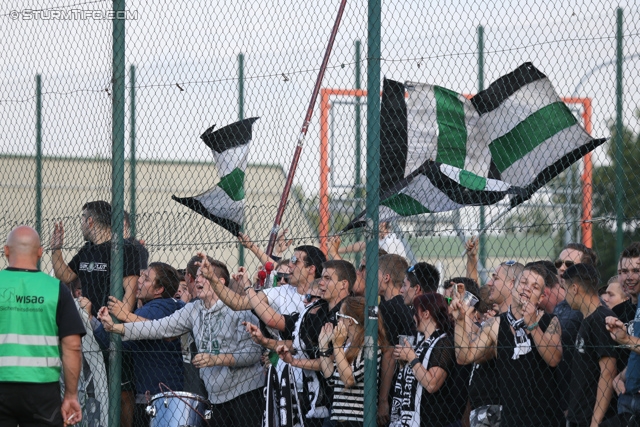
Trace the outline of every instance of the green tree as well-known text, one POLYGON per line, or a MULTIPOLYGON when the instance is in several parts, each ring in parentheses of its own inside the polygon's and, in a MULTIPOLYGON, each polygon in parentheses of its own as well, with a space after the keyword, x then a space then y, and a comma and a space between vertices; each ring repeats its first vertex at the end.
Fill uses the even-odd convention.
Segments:
MULTIPOLYGON (((616 274, 617 268, 617 259, 615 259, 616 195, 616 182, 615 161, 612 160, 610 164, 594 168, 593 179, 593 216, 594 220, 593 235, 593 249, 597 251, 601 260, 600 269, 603 281, 616 274)), ((640 240, 640 231, 637 222, 640 217, 640 193, 637 189, 640 182, 640 135, 625 125, 622 132, 622 160, 623 217, 625 231, 623 235, 623 247, 634 241, 640 240)), ((615 159, 615 144, 616 136, 615 127, 611 126, 611 137, 607 144, 608 159, 615 159)))

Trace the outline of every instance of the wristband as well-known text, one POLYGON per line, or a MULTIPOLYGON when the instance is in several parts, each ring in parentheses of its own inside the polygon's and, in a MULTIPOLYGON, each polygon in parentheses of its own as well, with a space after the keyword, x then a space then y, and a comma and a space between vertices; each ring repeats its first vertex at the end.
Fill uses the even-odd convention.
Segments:
POLYGON ((415 366, 416 365, 420 363, 420 362, 419 358, 415 357, 409 364, 409 366, 412 370, 415 366))
POLYGON ((526 327, 527 330, 531 332, 532 331, 538 326, 538 322, 536 322, 526 327))
POLYGON ((319 355, 322 357, 330 357, 332 354, 332 350, 330 349, 326 349, 328 350, 320 351, 319 350, 319 355))

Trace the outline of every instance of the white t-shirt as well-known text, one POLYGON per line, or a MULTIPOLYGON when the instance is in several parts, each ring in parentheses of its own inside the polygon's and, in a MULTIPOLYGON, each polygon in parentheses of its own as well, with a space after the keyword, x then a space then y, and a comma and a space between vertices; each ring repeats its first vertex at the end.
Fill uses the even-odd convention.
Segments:
POLYGON ((379 248, 384 249, 387 253, 400 255, 405 258, 407 257, 406 252, 404 245, 401 240, 397 237, 395 233, 389 232, 383 239, 379 239, 379 248))
MULTIPOLYGON (((294 313, 301 313, 305 310, 304 301, 304 296, 297 292, 297 288, 286 283, 285 285, 263 289, 263 291, 268 300, 270 307, 272 308, 278 313, 282 315, 290 315, 294 313)), ((268 328, 273 336, 278 336, 279 332, 274 329, 268 328)))

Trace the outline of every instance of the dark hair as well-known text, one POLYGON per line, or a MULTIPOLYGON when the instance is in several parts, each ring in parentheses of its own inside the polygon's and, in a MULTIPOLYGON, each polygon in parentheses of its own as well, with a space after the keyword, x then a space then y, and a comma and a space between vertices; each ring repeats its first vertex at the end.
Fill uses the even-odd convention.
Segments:
POLYGON ((540 261, 537 261, 526 264, 523 271, 529 270, 537 274, 543 278, 544 282, 544 286, 547 288, 552 289, 558 281, 557 273, 553 273, 540 261))
POLYGON ((315 273, 314 278, 320 278, 322 271, 322 264, 327 260, 325 254, 318 248, 314 246, 310 245, 304 245, 294 248, 294 251, 299 251, 305 253, 305 257, 304 264, 308 267, 312 265, 315 267, 315 273))
POLYGON ((111 206, 108 202, 99 200, 85 203, 82 207, 82 211, 87 210, 87 216, 92 218, 94 222, 104 227, 111 228, 111 222, 112 210, 111 206))
POLYGON ((571 249, 576 250, 582 253, 581 259, 581 263, 595 265, 597 264, 598 258, 597 253, 592 249, 583 244, 579 243, 568 243, 563 249, 571 249))
POLYGON ((353 289, 352 288, 356 280, 356 270, 352 263, 345 260, 330 260, 323 263, 322 266, 325 269, 333 269, 335 272, 339 281, 347 280, 349 289, 353 289))
POLYGON ((288 267, 290 262, 290 259, 283 258, 276 262, 275 269, 276 270, 282 266, 285 265, 288 267))
POLYGON ((453 337, 455 323, 452 317, 449 313, 448 305, 445 299, 441 294, 434 292, 429 292, 415 297, 413 301, 414 312, 417 314, 428 311, 431 315, 440 329, 444 330, 448 336, 453 337))
MULTIPOLYGON (((226 265, 223 262, 216 260, 209 256, 207 256, 208 261, 213 266, 214 272, 216 276, 225 280, 225 286, 229 287, 230 283, 230 275, 226 265)), ((195 278, 199 267, 200 266, 195 264, 198 263, 203 259, 198 256, 193 256, 187 264, 186 271, 188 274, 195 278)))
POLYGON ((624 258, 639 258, 640 256, 640 242, 633 242, 623 250, 620 256, 620 260, 624 258))
POLYGON ((447 289, 453 285, 450 283, 461 283, 465 285, 465 290, 469 292, 478 298, 480 294, 480 290, 478 285, 476 281, 470 278, 466 277, 455 277, 445 281, 445 289, 447 289), (449 286, 446 285, 449 284, 449 286))
POLYGON ((406 276, 410 283, 411 287, 419 285, 423 293, 437 292, 438 287, 440 280, 440 274, 436 267, 426 262, 420 262, 407 269, 406 276))
POLYGON ((172 298, 178 290, 180 281, 180 276, 178 272, 174 267, 162 262, 151 262, 148 267, 156 272, 156 280, 155 278, 154 288, 163 288, 162 298, 172 298))
POLYGON ((547 286, 545 277, 545 286, 552 288, 556 285, 560 283, 557 274, 557 270, 553 262, 549 260, 539 260, 528 263, 525 268, 530 265, 538 265, 542 266, 548 270, 552 274, 548 279, 552 282, 551 286, 547 286))
POLYGON ((589 264, 579 263, 571 266, 563 273, 562 277, 568 284, 577 284, 589 294, 597 294, 600 281, 600 276, 595 266, 589 264))
POLYGON ((404 279, 405 273, 408 267, 408 264, 405 258, 396 254, 387 254, 379 257, 378 270, 385 274, 389 275, 394 286, 394 287, 398 288, 402 287, 402 283, 404 279))

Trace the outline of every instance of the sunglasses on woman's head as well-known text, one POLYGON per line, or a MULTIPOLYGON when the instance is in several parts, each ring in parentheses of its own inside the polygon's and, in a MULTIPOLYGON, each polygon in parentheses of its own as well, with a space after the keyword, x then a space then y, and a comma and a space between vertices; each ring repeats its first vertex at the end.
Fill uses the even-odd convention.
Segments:
POLYGON ((557 259, 554 264, 557 269, 561 268, 561 267, 563 264, 568 268, 576 264, 574 261, 568 260, 563 260, 557 259))
POLYGON ((351 316, 346 315, 341 313, 336 313, 336 317, 339 318, 349 319, 353 321, 355 324, 359 324, 359 323, 356 319, 351 316))

